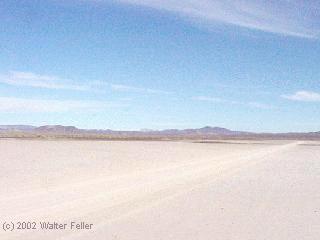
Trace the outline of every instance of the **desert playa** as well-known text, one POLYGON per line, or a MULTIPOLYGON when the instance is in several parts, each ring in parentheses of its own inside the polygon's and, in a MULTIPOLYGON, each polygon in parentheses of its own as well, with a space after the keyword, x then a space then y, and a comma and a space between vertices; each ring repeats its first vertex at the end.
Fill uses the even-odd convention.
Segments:
POLYGON ((0 208, 1 224, 6 223, 30 222, 35 225, 33 229, 16 229, 12 231, 4 231, 2 225, 0 232, 0 239, 22 239, 26 240, 55 239, 90 239, 153 240, 236 239, 308 239, 317 240, 320 235, 319 223, 320 219, 320 142, 294 141, 224 141, 220 142, 162 141, 74 141, 68 140, 52 141, 1 139, 0 144, 0 184, 0 208), (41 225, 55 224, 66 227, 62 229, 41 229, 41 225), (70 228, 72 222, 74 226, 93 226, 89 228, 70 228))

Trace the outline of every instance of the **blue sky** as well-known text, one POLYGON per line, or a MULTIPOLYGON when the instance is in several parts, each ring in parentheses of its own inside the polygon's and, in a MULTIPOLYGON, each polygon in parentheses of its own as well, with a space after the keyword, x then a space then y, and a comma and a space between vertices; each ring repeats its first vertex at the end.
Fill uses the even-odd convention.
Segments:
POLYGON ((5 0, 0 2, 0 124, 30 124, 35 125, 54 124, 73 125, 83 128, 137 129, 146 128, 156 129, 201 127, 206 125, 226 127, 232 129, 263 132, 320 131, 320 3, 316 1, 288 1, 232 0, 226 1, 192 0, 185 1, 171 0, 42 0, 5 0))

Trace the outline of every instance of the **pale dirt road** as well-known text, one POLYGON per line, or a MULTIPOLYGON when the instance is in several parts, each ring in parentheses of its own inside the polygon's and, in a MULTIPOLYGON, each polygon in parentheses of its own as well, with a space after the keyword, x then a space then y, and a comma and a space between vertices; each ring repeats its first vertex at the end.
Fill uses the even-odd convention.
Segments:
POLYGON ((229 144, 174 142, 116 142, 82 141, 34 141, 0 140, 0 223, 5 222, 29 221, 37 223, 37 230, 15 230, 9 233, 0 228, 0 239, 21 239, 25 240, 56 239, 93 239, 154 240, 233 239, 269 239, 320 239, 320 143, 305 145, 301 142, 264 142, 267 144, 229 144), (40 230, 39 221, 66 223, 73 221, 93 223, 92 230, 40 230))

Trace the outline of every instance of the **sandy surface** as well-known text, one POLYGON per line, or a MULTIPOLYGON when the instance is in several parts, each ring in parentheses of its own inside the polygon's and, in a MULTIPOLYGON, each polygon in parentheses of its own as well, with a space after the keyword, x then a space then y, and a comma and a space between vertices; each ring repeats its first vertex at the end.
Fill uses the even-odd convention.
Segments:
POLYGON ((190 240, 201 239, 216 240, 303 239, 320 239, 320 143, 278 141, 261 144, 246 142, 246 144, 174 142, 114 142, 92 141, 52 141, 0 140, 0 239, 47 240, 55 239, 152 240, 190 240), (42 230, 39 223, 47 221, 68 224, 65 230, 42 230), (70 229, 71 222, 85 222, 92 225, 92 229, 70 229), (16 229, 19 222, 35 222, 37 229, 16 229), (14 224, 15 228, 12 232, 3 230, 3 222, 14 224))

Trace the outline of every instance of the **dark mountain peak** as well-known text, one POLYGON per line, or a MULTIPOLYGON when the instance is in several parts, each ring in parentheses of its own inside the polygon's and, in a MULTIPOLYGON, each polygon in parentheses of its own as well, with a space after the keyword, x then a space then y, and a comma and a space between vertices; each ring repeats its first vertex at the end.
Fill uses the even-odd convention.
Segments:
POLYGON ((199 129, 208 129, 221 128, 219 127, 214 127, 210 126, 206 126, 199 129))
POLYGON ((205 134, 229 134, 234 132, 234 131, 224 128, 220 127, 216 127, 206 126, 205 127, 197 129, 194 130, 198 132, 198 133, 205 134))
POLYGON ((198 130, 207 131, 228 131, 228 132, 232 130, 226 129, 228 128, 216 127, 206 126, 201 128, 198 130))

